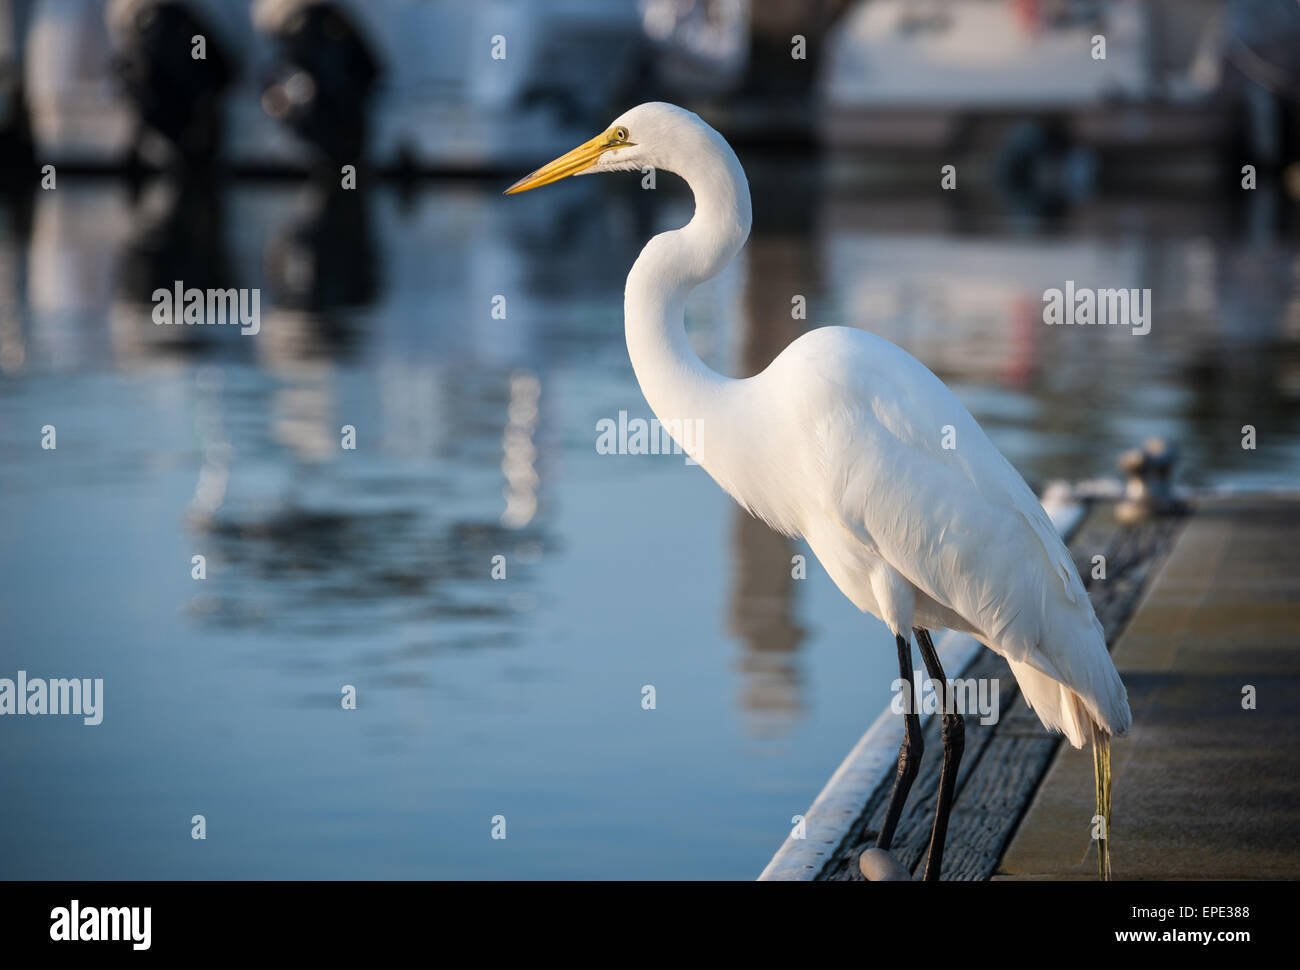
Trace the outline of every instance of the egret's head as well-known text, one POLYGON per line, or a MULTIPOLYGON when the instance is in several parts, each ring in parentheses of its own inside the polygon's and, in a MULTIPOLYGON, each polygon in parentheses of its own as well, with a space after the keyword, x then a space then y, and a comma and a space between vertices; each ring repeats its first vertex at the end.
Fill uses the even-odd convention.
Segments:
POLYGON ((673 159, 692 149, 700 138, 721 142, 720 136, 694 114, 671 104, 652 102, 639 105, 622 114, 602 133, 516 182, 504 194, 514 194, 542 186, 572 175, 617 171, 639 170, 647 166, 674 172, 673 159))
POLYGON ((670 104, 655 102, 638 105, 618 117, 604 132, 518 181, 505 192, 511 195, 554 182, 571 175, 650 168, 679 175, 690 185, 696 201, 696 215, 691 222, 704 236, 706 259, 698 260, 695 269, 711 276, 735 255, 747 237, 751 226, 751 204, 747 181, 738 159, 721 135, 692 112, 670 104))

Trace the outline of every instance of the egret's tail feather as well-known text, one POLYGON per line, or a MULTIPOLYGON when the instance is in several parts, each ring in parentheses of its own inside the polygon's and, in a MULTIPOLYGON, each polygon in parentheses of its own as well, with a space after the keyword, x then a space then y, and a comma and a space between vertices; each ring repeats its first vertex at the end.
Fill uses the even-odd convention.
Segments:
POLYGON ((1099 878, 1104 881, 1111 878, 1110 850, 1109 840, 1111 817, 1111 775, 1110 734, 1095 722, 1091 723, 1091 734, 1096 790, 1096 814, 1094 820, 1094 828, 1098 833, 1097 841, 1099 878))
POLYGON ((1111 876, 1109 845, 1111 814, 1111 785, 1110 744, 1112 733, 1123 735, 1131 726, 1131 715, 1123 686, 1107 655, 1106 678, 1115 686, 1104 697, 1103 705, 1089 705, 1084 696, 1027 663, 1008 660, 1027 703, 1049 730, 1062 732, 1074 747, 1080 748, 1090 739, 1092 747, 1096 788, 1096 806, 1093 831, 1097 833, 1098 867, 1100 878, 1106 881, 1111 876))

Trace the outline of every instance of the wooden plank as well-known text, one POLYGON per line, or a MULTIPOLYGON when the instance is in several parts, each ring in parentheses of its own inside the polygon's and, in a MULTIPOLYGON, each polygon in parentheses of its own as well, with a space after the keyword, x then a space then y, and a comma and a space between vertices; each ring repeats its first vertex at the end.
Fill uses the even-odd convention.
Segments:
MULTIPOLYGON (((1134 716, 1132 737, 1115 746, 1112 864, 1117 879, 1156 880, 1297 879, 1300 871, 1300 738, 1294 713, 1300 709, 1300 611, 1300 495, 1240 495, 1201 499, 1115 646, 1114 656, 1126 680, 1134 716), (1261 702, 1253 707, 1242 704, 1246 684, 1256 689, 1261 702)), ((1095 879, 1095 854, 1089 851, 1087 827, 1093 781, 1090 753, 1062 747, 999 862, 994 879, 1095 879)))

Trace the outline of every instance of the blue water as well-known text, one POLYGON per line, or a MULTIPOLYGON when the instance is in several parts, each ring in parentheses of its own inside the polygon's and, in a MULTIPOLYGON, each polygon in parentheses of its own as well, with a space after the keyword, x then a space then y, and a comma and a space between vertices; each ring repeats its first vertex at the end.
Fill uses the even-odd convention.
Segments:
MULTIPOLYGON (((889 634, 856 612, 812 560, 805 580, 791 579, 791 556, 809 552, 747 517, 699 470, 675 456, 597 454, 596 422, 623 412, 649 418, 622 345, 621 281, 645 238, 690 217, 684 197, 590 180, 508 200, 492 185, 456 181, 344 200, 291 185, 241 185, 212 197, 131 196, 112 182, 77 182, 0 209, 0 675, 104 678, 104 723, 36 716, 0 718, 0 878, 753 878, 886 700, 894 666, 889 634), (194 285, 261 288, 261 333, 154 326, 148 295, 179 277, 194 285), (56 426, 57 449, 41 449, 42 426, 56 426), (207 579, 191 579, 192 556, 206 556, 207 579), (340 448, 342 426, 356 427, 356 450, 340 448), (340 706, 343 685, 356 687, 357 710, 340 706), (191 817, 202 814, 208 838, 191 839, 191 817), (505 816, 507 839, 492 839, 493 817, 505 816), (505 556, 506 578, 492 579, 493 556, 505 556), (493 297, 506 297, 506 319, 493 319, 493 297)), ((756 371, 807 326, 842 322, 875 330, 907 347, 946 379, 1031 482, 1112 474, 1118 451, 1161 433, 1181 445, 1185 481, 1253 487, 1294 485, 1300 464, 1300 268, 1294 241, 1271 231, 1233 229, 1192 203, 1170 214, 1098 203, 1102 217, 1039 227, 989 217, 962 225, 928 199, 864 201, 809 182, 789 199, 758 174, 756 234, 740 264, 694 296, 687 321, 698 349, 719 370, 756 371), (1071 278, 1083 285, 1152 287, 1153 332, 1044 327, 1041 290, 1071 278), (791 295, 807 297, 809 321, 790 319, 791 295), (1241 425, 1258 426, 1258 448, 1241 448, 1241 425)))

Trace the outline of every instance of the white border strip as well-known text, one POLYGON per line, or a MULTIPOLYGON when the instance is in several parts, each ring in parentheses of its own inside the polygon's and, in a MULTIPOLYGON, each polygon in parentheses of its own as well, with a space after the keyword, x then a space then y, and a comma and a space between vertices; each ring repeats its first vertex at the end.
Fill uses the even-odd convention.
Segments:
MULTIPOLYGON (((805 839, 789 836, 759 876, 758 881, 811 881, 821 872, 831 854, 841 842, 871 796, 896 770, 899 748, 903 738, 903 720, 887 706, 842 762, 805 814, 805 839)), ((972 636, 948 630, 935 645, 942 665, 950 677, 961 677, 977 656, 981 646, 972 636)), ((1085 505, 1071 497, 1068 488, 1048 487, 1041 502, 1062 538, 1070 536, 1082 521, 1086 510, 1085 505)))

